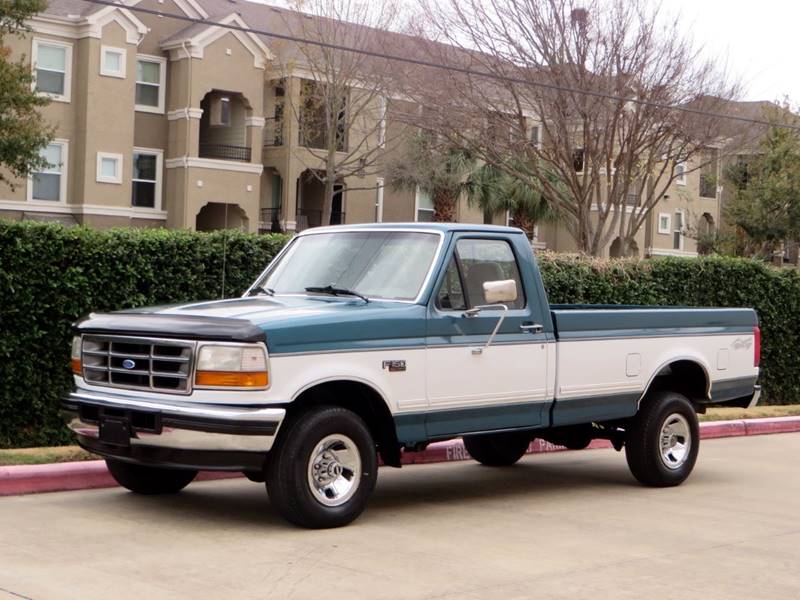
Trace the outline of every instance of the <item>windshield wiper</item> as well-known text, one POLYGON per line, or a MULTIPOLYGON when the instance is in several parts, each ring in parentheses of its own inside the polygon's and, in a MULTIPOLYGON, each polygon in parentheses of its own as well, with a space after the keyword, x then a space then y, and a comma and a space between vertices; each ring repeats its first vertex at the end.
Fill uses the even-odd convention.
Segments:
POLYGON ((270 296, 275 296, 275 291, 270 288, 265 288, 261 286, 256 286, 250 290, 248 295, 251 296, 262 294, 270 296))
POLYGON ((336 296, 343 295, 347 295, 357 297, 363 300, 364 302, 369 303, 370 301, 367 297, 357 292, 348 289, 335 287, 332 285, 321 287, 306 287, 305 292, 328 294, 336 296))

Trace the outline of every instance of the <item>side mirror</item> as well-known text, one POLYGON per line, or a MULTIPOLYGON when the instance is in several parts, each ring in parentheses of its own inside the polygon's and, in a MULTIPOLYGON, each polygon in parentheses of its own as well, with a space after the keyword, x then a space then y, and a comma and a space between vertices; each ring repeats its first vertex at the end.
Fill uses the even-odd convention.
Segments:
POLYGON ((485 301, 489 304, 508 303, 516 301, 518 297, 518 293, 515 280, 509 279, 510 280, 487 281, 483 283, 483 289, 485 301))

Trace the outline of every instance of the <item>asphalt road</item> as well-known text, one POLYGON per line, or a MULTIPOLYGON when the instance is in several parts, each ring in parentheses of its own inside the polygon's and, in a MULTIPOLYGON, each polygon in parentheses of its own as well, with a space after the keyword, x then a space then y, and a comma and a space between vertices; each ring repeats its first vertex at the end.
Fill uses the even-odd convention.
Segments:
POLYGON ((704 441, 695 474, 680 488, 655 490, 637 486, 628 472, 623 456, 609 449, 529 456, 512 469, 492 469, 465 462, 381 470, 377 492, 365 514, 355 524, 339 530, 305 531, 286 525, 272 511, 262 486, 242 480, 195 483, 177 497, 139 497, 118 489, 0 498, 0 598, 65 599, 285 598, 454 599, 580 598, 649 599, 798 599, 800 590, 800 433, 704 441))

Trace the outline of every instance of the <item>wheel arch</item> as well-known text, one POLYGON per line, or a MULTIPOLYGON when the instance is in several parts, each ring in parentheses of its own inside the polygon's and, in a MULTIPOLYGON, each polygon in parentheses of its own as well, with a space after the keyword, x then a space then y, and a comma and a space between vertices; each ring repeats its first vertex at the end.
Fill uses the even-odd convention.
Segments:
POLYGON ((691 356, 673 357, 659 366, 651 376, 638 401, 637 408, 641 408, 642 403, 651 391, 659 389, 678 392, 686 396, 695 407, 709 400, 711 388, 711 380, 708 368, 701 360, 691 356))
POLYGON ((401 467, 400 445, 397 436, 395 422, 385 396, 376 387, 361 379, 349 377, 332 377, 309 384, 297 392, 287 408, 287 417, 292 418, 311 406, 327 405, 338 406, 353 411, 365 421, 376 443, 380 457, 387 466, 401 467))

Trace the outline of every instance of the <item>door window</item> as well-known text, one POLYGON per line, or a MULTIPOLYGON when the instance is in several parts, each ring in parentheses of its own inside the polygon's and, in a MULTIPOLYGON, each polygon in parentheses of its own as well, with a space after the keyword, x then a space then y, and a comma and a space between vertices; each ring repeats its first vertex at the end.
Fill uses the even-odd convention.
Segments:
POLYGON ((459 272, 455 257, 452 257, 450 261, 437 297, 437 305, 440 309, 449 310, 467 310, 463 289, 459 272))
POLYGON ((518 266, 511 245, 505 240, 463 238, 457 242, 455 254, 449 265, 437 296, 437 304, 439 308, 447 310, 462 310, 480 305, 487 304, 482 286, 486 281, 514 280, 517 286, 518 296, 517 301, 505 304, 511 309, 519 309, 525 307, 525 297, 518 266))

